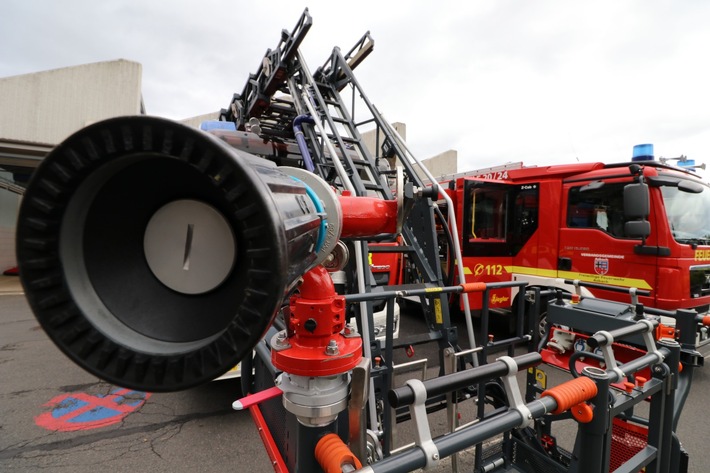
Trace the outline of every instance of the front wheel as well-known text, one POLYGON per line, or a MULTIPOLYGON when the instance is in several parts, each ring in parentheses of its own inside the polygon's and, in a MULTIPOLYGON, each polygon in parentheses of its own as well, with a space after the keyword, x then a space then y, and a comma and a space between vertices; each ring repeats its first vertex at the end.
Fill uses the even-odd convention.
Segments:
POLYGON ((538 333, 539 340, 543 340, 547 335, 548 326, 547 311, 547 306, 545 303, 543 308, 542 306, 540 312, 536 326, 538 333))

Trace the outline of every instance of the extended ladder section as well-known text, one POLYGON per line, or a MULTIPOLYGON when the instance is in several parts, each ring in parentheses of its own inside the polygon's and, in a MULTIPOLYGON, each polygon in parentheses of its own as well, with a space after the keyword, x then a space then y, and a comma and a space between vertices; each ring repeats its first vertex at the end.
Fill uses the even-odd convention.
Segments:
POLYGON ((373 157, 364 143, 360 131, 361 126, 372 125, 373 121, 370 117, 356 124, 355 109, 345 104, 340 92, 344 89, 354 96, 359 95, 365 103, 370 105, 358 84, 348 63, 351 56, 357 56, 362 60, 373 49, 374 43, 367 33, 348 54, 343 56, 338 48, 334 49, 329 61, 312 76, 303 62, 301 73, 294 78, 295 86, 300 92, 299 97, 303 105, 316 119, 313 132, 310 137, 314 153, 314 163, 318 173, 330 182, 338 182, 337 162, 341 164, 358 195, 392 199, 392 191, 381 173, 376 161, 383 158, 373 157))

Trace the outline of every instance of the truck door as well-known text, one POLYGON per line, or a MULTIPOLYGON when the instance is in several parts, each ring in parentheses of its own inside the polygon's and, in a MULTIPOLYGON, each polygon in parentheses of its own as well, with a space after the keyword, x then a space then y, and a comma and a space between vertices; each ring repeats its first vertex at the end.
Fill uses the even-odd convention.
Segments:
MULTIPOLYGON (((465 180, 463 195, 464 202, 461 234, 462 238, 462 249, 467 282, 494 282, 511 281, 515 256, 535 232, 538 224, 538 199, 539 185, 535 183, 522 185, 478 180, 465 180)), ((510 287, 491 291, 488 302, 490 308, 509 309, 513 301, 510 287)), ((472 293, 469 300, 471 307, 477 309, 482 306, 481 293, 472 293)))
MULTIPOLYGON (((564 183, 560 229, 558 268, 558 277, 625 287, 650 290, 656 286, 656 256, 647 254, 637 254, 633 249, 641 243, 638 239, 627 238, 624 233, 623 188, 631 181, 619 182, 594 181, 564 183)), ((625 301, 629 301, 629 296, 605 291, 593 291, 596 296, 625 301)), ((653 233, 649 238, 649 242, 656 239, 653 233)))

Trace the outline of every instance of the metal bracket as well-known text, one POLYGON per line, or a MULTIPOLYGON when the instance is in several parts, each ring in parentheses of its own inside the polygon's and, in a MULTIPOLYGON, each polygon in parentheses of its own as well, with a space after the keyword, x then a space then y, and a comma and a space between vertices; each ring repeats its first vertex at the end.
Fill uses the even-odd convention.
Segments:
POLYGON ((351 389, 350 398, 348 405, 349 431, 349 442, 352 451, 363 464, 367 464, 367 439, 366 441, 367 424, 365 416, 365 408, 368 398, 370 382, 370 374, 371 362, 369 358, 363 357, 356 367, 352 371, 351 381, 350 385, 351 389))
POLYGON ((634 307, 638 306, 639 302, 638 301, 638 297, 637 288, 633 287, 629 289, 629 294, 631 298, 631 302, 634 307))
POLYGON ((596 333, 597 335, 601 335, 606 339, 605 343, 599 345, 599 348, 603 356, 607 371, 612 371, 618 378, 612 382, 621 381, 626 377, 625 373, 619 367, 616 362, 612 346, 614 339, 613 335, 607 331, 602 330, 596 333))
POLYGON ((641 319, 636 323, 642 323, 647 325, 647 330, 642 333, 642 336, 648 353, 653 353, 658 359, 657 363, 662 363, 665 358, 663 354, 659 351, 654 338, 654 332, 655 328, 652 322, 646 319, 641 319))
POLYGON ((412 390, 414 394, 414 401, 410 406, 410 413, 415 425, 415 444, 425 453, 426 463, 425 470, 437 466, 440 458, 438 450, 432 439, 426 409, 426 403, 427 393, 423 382, 417 379, 410 379, 405 382, 412 390))
POLYGON ((518 366, 515 360, 509 356, 502 356, 496 360, 505 363, 508 368, 508 373, 501 377, 507 396, 510 408, 519 412, 521 416, 521 422, 519 428, 527 427, 533 424, 533 417, 531 412, 524 403, 517 379, 518 366))
POLYGON ((572 281, 572 283, 575 289, 575 294, 581 297, 582 296, 580 283, 582 282, 578 279, 576 279, 572 281))

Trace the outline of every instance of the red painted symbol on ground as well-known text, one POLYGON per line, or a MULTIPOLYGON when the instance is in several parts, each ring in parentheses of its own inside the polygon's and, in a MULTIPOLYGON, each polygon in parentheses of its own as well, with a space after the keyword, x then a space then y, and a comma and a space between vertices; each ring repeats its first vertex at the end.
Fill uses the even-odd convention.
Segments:
POLYGON ((42 413, 35 418, 35 423, 39 426, 49 430, 60 431, 70 431, 85 430, 103 427, 117 423, 124 419, 127 415, 139 409, 151 395, 147 393, 118 388, 107 395, 91 395, 84 393, 71 393, 58 396, 50 400, 44 407, 51 407, 51 411, 42 413))

